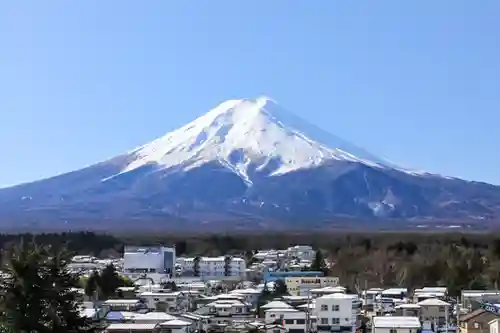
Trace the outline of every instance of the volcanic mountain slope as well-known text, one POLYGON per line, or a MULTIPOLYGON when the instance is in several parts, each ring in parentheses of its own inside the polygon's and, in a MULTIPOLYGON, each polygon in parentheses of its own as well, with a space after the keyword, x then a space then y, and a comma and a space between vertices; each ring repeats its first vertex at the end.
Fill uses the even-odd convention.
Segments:
POLYGON ((232 100, 224 102, 196 120, 152 142, 120 156, 75 172, 36 182, 0 190, 0 220, 5 227, 20 226, 47 229, 67 228, 110 229, 132 227, 139 219, 143 228, 195 229, 203 224, 215 228, 234 229, 244 220, 247 227, 286 228, 303 225, 304 221, 329 221, 339 216, 367 219, 492 219, 498 217, 500 209, 500 188, 488 184, 466 181, 402 168, 322 130, 284 110, 269 98, 262 97, 255 99, 232 100))

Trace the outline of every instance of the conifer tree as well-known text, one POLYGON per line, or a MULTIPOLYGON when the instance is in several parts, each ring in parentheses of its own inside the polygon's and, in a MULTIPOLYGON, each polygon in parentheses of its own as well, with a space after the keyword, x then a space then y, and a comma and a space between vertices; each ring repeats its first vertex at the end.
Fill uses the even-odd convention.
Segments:
POLYGON ((47 321, 50 332, 59 333, 65 333, 88 332, 92 330, 89 320, 81 316, 81 305, 78 299, 78 295, 76 290, 79 286, 79 276, 69 271, 68 266, 72 256, 64 249, 49 256, 45 261, 43 271, 45 280, 52 288, 47 288, 45 299, 49 305, 47 309, 47 321))
POLYGON ((41 272, 41 264, 45 259, 40 248, 33 243, 26 243, 22 240, 21 243, 7 251, 5 259, 5 265, 3 268, 4 276, 1 280, 0 285, 1 300, 0 305, 0 320, 3 332, 14 332, 18 333, 31 332, 41 332, 46 331, 44 320, 44 313, 46 313, 47 302, 44 298, 45 289, 49 287, 41 272))
POLYGON ((50 254, 46 248, 39 247, 34 243, 21 242, 18 246, 8 252, 3 269, 5 275, 0 285, 0 323, 3 331, 17 333, 48 332, 65 332, 69 333, 78 332, 88 332, 92 330, 89 322, 80 315, 80 306, 75 289, 79 284, 79 277, 69 272, 68 267, 70 256, 66 251, 60 251, 50 254))

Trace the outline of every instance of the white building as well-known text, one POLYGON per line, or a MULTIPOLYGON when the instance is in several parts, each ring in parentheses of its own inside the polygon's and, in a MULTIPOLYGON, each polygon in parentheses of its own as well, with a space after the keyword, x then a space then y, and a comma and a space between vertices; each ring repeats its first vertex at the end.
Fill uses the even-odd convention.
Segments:
POLYGON ((242 296, 243 300, 247 303, 249 303, 253 305, 256 305, 260 296, 262 292, 258 289, 249 288, 247 289, 236 289, 232 291, 230 291, 230 294, 242 296))
POLYGON ((300 260, 312 261, 316 255, 316 251, 310 246, 306 245, 297 245, 287 249, 286 252, 287 256, 292 257, 294 257, 300 260))
MULTIPOLYGON (((198 257, 198 272, 200 277, 205 278, 213 278, 220 277, 228 276, 245 278, 246 272, 246 263, 244 259, 236 257, 229 257, 229 263, 227 272, 226 269, 226 257, 223 256, 219 257, 198 257)), ((181 271, 185 274, 195 274, 195 256, 190 258, 178 258, 176 262, 181 268, 181 271)))
POLYGON ((285 277, 285 284, 287 285, 287 289, 290 294, 296 296, 310 296, 313 290, 315 290, 327 287, 338 287, 339 283, 339 277, 326 277, 285 277))
POLYGON ((316 332, 316 327, 317 321, 316 316, 312 315, 308 317, 306 312, 290 308, 272 308, 265 311, 265 324, 272 324, 274 323, 282 325, 289 333, 300 332, 305 332, 309 331, 316 332), (306 329, 308 319, 309 321, 309 330, 306 329))
POLYGON ((189 295, 182 292, 166 292, 152 291, 150 292, 142 292, 139 296, 145 303, 149 309, 167 312, 171 313, 186 312, 189 308, 190 304, 189 295))
POLYGON ((352 331, 356 328, 361 309, 361 302, 358 296, 354 295, 340 293, 336 293, 323 296, 316 299, 315 306, 313 313, 317 318, 318 331, 330 331, 347 330, 352 331))
POLYGON ((124 273, 131 276, 147 273, 155 273, 164 274, 168 276, 175 276, 175 269, 176 255, 175 248, 161 247, 148 247, 126 246, 124 252, 124 273))
POLYGON ((417 333, 421 329, 421 325, 420 321, 418 317, 410 317, 388 316, 384 316, 380 317, 373 317, 373 333, 417 333))

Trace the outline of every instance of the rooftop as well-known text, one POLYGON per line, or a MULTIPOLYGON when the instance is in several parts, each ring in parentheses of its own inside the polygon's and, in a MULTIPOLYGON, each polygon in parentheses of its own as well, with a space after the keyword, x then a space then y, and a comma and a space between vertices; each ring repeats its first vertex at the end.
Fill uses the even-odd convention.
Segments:
POLYGON ((138 330, 151 330, 155 329, 156 325, 157 324, 151 323, 142 323, 144 324, 138 323, 114 323, 107 326, 107 330, 121 330, 125 331, 138 330))
POLYGON ((417 303, 417 305, 424 306, 450 306, 450 303, 448 303, 439 299, 435 298, 431 298, 427 299, 417 303))
POLYGON ((421 324, 418 317, 396 316, 385 316, 381 317, 373 317, 373 327, 376 328, 420 328, 421 324))

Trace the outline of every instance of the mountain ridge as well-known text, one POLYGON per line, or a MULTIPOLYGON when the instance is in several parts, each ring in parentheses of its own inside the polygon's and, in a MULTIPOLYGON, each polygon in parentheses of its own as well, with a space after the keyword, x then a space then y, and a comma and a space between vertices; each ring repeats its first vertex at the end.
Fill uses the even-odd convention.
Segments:
POLYGON ((500 216, 500 187, 403 168, 329 133, 283 109, 267 96, 253 99, 230 100, 222 103, 197 119, 151 142, 118 156, 85 168, 43 180, 0 189, 0 225, 26 219, 34 225, 72 226, 72 221, 92 220, 113 224, 99 226, 107 229, 128 227, 114 224, 119 220, 165 220, 164 229, 194 228, 212 224, 222 228, 231 229, 241 225, 258 228, 271 228, 275 226, 298 228, 309 219, 311 225, 328 227, 329 221, 340 218, 367 219, 390 224, 397 220, 412 220, 439 221, 446 220, 493 221, 500 216))

